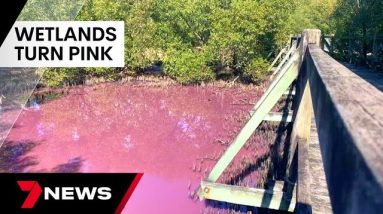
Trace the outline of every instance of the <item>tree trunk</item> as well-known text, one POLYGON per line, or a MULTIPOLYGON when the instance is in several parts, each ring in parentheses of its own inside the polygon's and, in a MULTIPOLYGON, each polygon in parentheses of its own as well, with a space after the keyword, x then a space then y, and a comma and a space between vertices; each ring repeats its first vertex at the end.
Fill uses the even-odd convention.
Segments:
POLYGON ((367 35, 367 29, 364 25, 363 28, 363 35, 362 42, 363 40, 362 45, 362 54, 361 65, 365 66, 366 64, 367 66, 367 55, 368 49, 367 38, 368 40, 367 35))

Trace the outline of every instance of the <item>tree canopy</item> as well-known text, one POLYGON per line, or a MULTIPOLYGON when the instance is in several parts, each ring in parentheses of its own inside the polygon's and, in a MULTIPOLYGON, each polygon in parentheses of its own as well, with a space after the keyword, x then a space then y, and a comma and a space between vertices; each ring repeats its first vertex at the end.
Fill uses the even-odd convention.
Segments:
MULTIPOLYGON (((244 80, 256 82, 261 82, 267 74, 267 68, 275 53, 289 42, 290 34, 300 34, 304 28, 320 28, 324 34, 335 34, 334 44, 339 44, 338 47, 344 47, 344 39, 351 34, 361 39, 355 43, 367 46, 366 34, 382 32, 382 1, 365 0, 208 0, 85 0, 85 4, 78 15, 76 20, 120 20, 125 21, 125 59, 126 67, 123 72, 139 73, 149 67, 156 65, 162 67, 165 74, 182 83, 199 83, 211 80, 223 74, 228 74, 232 76, 239 76, 244 80)), ((66 69, 61 75, 59 70, 53 69, 48 70, 48 77, 60 76, 60 80, 55 80, 53 85, 61 84, 64 80, 92 75, 101 76, 113 79, 121 73, 121 69, 100 69, 90 68, 84 69, 78 68, 75 73, 72 69, 66 69)), ((345 50, 337 50, 336 53, 339 59, 345 54, 345 50)))
POLYGON ((366 65, 368 60, 367 57, 368 53, 373 51, 373 44, 377 35, 382 35, 383 31, 383 1, 373 0, 338 0, 335 11, 332 16, 333 23, 333 27, 335 34, 334 41, 336 50, 335 55, 340 60, 366 65))

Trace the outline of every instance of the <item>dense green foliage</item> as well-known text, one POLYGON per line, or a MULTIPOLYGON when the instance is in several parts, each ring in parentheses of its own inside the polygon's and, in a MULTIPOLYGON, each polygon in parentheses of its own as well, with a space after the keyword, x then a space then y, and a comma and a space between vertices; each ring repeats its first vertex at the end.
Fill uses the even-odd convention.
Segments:
POLYGON ((53 0, 28 0, 22 12, 18 18, 19 21, 65 21, 74 20, 82 6, 82 1, 76 0, 59 0, 61 1, 53 0))
POLYGON ((162 63, 165 74, 166 74, 182 83, 196 83, 213 79, 216 73, 224 70, 236 75, 242 75, 246 71, 248 77, 255 81, 259 81, 259 77, 264 76, 267 69, 260 69, 265 67, 267 56, 271 50, 275 50, 286 41, 289 35, 286 28, 289 18, 296 6, 294 1, 289 2, 282 0, 263 1, 245 0, 196 0, 192 1, 176 0, 115 1, 99 0, 87 0, 86 5, 81 12, 78 18, 82 20, 125 20, 126 26, 126 65, 128 69, 138 72, 149 66, 158 63, 162 63), (258 64, 256 69, 254 61, 258 64), (261 61, 263 65, 259 67, 261 61))
MULTIPOLYGON (((78 20, 125 20, 125 57, 126 69, 120 69, 81 68, 71 69, 47 69, 44 78, 49 85, 60 85, 66 82, 81 82, 87 77, 97 76, 112 80, 118 78, 128 72, 137 74, 154 65, 162 66, 164 73, 182 83, 199 83, 215 79, 222 73, 259 83, 267 76, 267 68, 275 53, 271 55, 289 42, 289 35, 294 34, 300 34, 304 28, 319 28, 326 35, 335 33, 335 47, 345 46, 344 38, 351 34, 359 39, 356 43, 355 50, 364 45, 368 47, 366 36, 375 33, 382 32, 382 2, 370 0, 256 0, 122 0, 85 0, 85 4, 77 17, 78 20)), ((340 49, 333 52, 335 56, 342 58, 349 52, 340 49)), ((56 2, 58 8, 64 5, 61 0, 56 2)))
POLYGON ((301 33, 303 29, 312 28, 321 30, 322 34, 326 35, 334 33, 333 22, 332 15, 336 7, 337 0, 299 0, 298 6, 295 11, 290 20, 289 26, 291 26, 291 31, 295 33, 301 33))

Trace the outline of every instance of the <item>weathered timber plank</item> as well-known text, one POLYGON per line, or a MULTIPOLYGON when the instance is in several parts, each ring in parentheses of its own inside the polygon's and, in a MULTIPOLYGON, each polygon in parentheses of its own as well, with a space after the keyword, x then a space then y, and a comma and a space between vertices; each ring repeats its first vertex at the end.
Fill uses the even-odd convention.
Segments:
POLYGON ((309 168, 311 181, 310 186, 310 197, 312 208, 312 213, 315 214, 324 214, 322 213, 331 214, 332 212, 331 202, 330 199, 324 169, 322 157, 319 145, 319 140, 316 127, 315 118, 314 116, 311 123, 311 134, 309 144, 309 168))
POLYGON ((312 212, 312 207, 310 195, 310 187, 311 179, 309 165, 309 145, 307 139, 298 139, 297 145, 298 153, 298 164, 297 191, 297 198, 296 213, 301 214, 311 214, 312 212))
POLYGON ((318 29, 305 29, 303 33, 307 39, 308 44, 314 44, 319 47, 321 46, 321 31, 318 29))
POLYGON ((383 92, 336 61, 318 47, 310 44, 305 61, 309 68, 310 84, 313 100, 313 104, 326 178, 328 184, 332 207, 334 213, 379 213, 383 208, 383 125, 383 92))
POLYGON ((297 190, 297 206, 296 213, 300 213, 309 214, 312 212, 312 202, 310 196, 310 185, 311 181, 309 165, 309 142, 311 126, 312 109, 311 94, 308 80, 306 76, 301 76, 298 80, 299 88, 303 90, 296 116, 294 122, 293 128, 290 140, 290 145, 291 143, 289 154, 290 154, 288 162, 287 170, 287 176, 290 180, 293 174, 291 165, 296 147, 298 147, 298 157, 297 190))
MULTIPOLYGON (((310 68, 308 64, 303 62, 304 65, 301 70, 296 84, 298 93, 296 101, 295 99, 298 109, 290 141, 291 143, 291 148, 290 152, 296 151, 296 146, 298 146, 298 166, 297 183, 298 187, 297 196, 297 206, 296 213, 312 214, 310 213, 332 213, 330 200, 328 194, 327 188, 328 189, 323 168, 323 162, 321 156, 320 148, 317 134, 313 114, 313 109, 312 100, 316 98, 311 96, 310 77, 310 68)), ((319 47, 320 43, 320 31, 316 30, 304 30, 304 37, 307 41, 308 44, 314 44, 319 47)), ((292 155, 288 160, 289 167, 292 161, 292 155)), ((302 54, 307 58, 306 52, 302 50, 302 54)), ((287 176, 291 176, 291 170, 288 166, 290 172, 287 176)))
POLYGON ((202 192, 203 198, 214 200, 237 204, 273 209, 275 210, 294 211, 295 205, 295 197, 292 191, 289 193, 285 192, 268 190, 229 185, 203 181, 201 183, 202 192))
MULTIPOLYGON (((307 68, 300 66, 300 72, 296 84, 296 95, 294 101, 294 105, 297 113, 293 116, 294 123, 290 139, 290 145, 289 149, 287 165, 286 170, 286 176, 288 180, 295 180, 294 169, 292 166, 293 157, 294 157, 297 145, 299 139, 307 141, 309 140, 310 134, 312 111, 311 95, 307 72, 307 68)), ((299 51, 300 57, 303 61, 305 55, 308 41, 309 40, 308 35, 310 35, 311 30, 305 30, 302 36, 302 39, 299 51)), ((302 66, 303 62, 300 62, 302 66)), ((299 168, 299 162, 298 165, 299 168)))

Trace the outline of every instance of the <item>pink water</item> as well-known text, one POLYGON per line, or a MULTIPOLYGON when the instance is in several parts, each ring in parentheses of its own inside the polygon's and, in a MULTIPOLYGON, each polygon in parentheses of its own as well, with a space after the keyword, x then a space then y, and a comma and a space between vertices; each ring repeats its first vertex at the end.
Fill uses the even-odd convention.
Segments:
MULTIPOLYGON (((197 200, 194 193, 200 182, 206 175, 227 147, 226 143, 230 143, 243 125, 254 102, 259 98, 261 92, 250 88, 187 87, 183 86, 153 87, 139 87, 129 84, 105 84, 95 87, 78 87, 70 90, 68 95, 41 105, 36 104, 23 111, 2 147, 10 149, 11 153, 17 155, 12 160, 9 171, 40 172, 143 172, 144 176, 123 212, 130 213, 189 213, 214 212, 213 208, 206 207, 205 203, 197 200)), ((247 154, 254 158, 254 149, 260 155, 268 151, 254 142, 247 154)))

